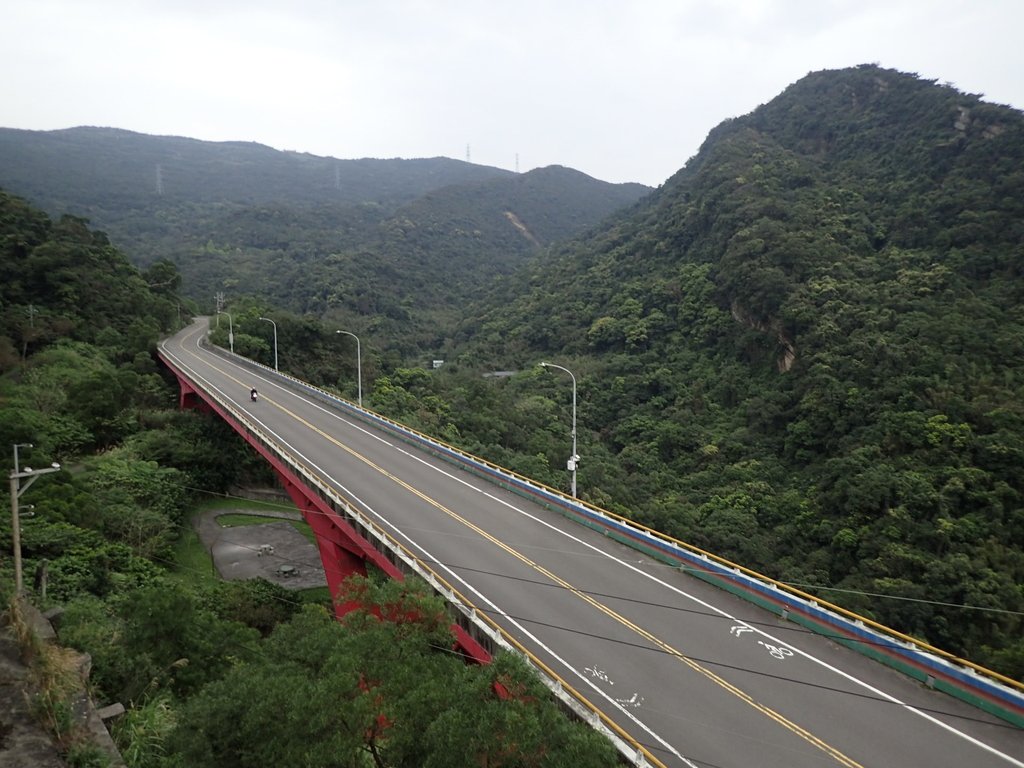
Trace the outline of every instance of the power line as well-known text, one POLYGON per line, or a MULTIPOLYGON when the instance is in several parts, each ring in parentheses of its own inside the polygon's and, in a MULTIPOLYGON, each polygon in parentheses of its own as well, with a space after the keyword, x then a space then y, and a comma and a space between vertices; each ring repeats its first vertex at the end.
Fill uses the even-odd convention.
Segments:
MULTIPOLYGON (((714 660, 685 655, 689 659, 712 666, 827 691, 879 702, 893 703, 887 699, 800 680, 714 660)), ((536 618, 509 615, 508 618, 556 630, 617 644, 656 652, 665 655, 673 655, 662 649, 548 622, 536 618)), ((596 597, 716 618, 726 618, 712 612, 652 601, 646 601, 594 590, 580 589, 583 593, 596 597)), ((424 563, 562 590, 567 589, 559 584, 433 560, 420 560, 424 563)), ((743 621, 754 626, 770 626, 775 629, 793 631, 808 635, 816 634, 829 639, 849 641, 849 637, 811 632, 805 628, 771 622, 743 621)), ((1008 724, 984 720, 942 710, 927 708, 915 705, 918 709, 958 719, 1013 728, 1008 724)), ((182 485, 184 489, 203 494, 250 503, 254 500, 231 494, 182 485)), ((315 563, 285 557, 277 553, 266 553, 265 556, 313 568, 322 567, 322 562, 315 563)), ((193 568, 155 555, 150 558, 178 569, 206 574, 204 569, 193 568)), ((291 503, 259 502, 261 506, 275 507, 282 510, 292 511, 296 509, 291 503)), ((297 607, 304 602, 273 594, 272 599, 297 607)), ((258 554, 259 548, 232 542, 236 546, 258 554)), ((880 644, 873 641, 855 639, 859 644, 870 645, 880 644)), ((1017 615, 1021 613, 1002 609, 986 609, 1017 615)), ((307 514, 326 515, 319 510, 306 510, 307 514)), ((495 612, 478 607, 479 612, 490 614, 495 612)), ((918 602, 933 602, 938 605, 951 605, 942 603, 917 599, 918 602)), ((985 609, 980 607, 952 605, 954 607, 985 609)), ((899 597, 885 595, 880 597, 899 597)))
MULTIPOLYGON (((889 594, 834 587, 817 584, 779 581, 778 583, 796 588, 840 592, 862 596, 912 602, 930 605, 1024 617, 1024 611, 1010 609, 940 601, 889 594)), ((671 565, 653 561, 657 565, 661 566, 668 570, 692 573, 704 573, 698 568, 684 564, 671 565)), ((181 486, 185 489, 201 493, 252 502, 253 500, 238 496, 186 486, 181 486)), ((583 589, 588 594, 622 600, 628 599, 616 595, 590 591, 583 589)), ((292 503, 278 505, 282 509, 295 510, 296 508, 292 503)), ((311 514, 320 515, 326 514, 316 509, 307 511, 311 514)), ((431 528, 418 528, 427 533, 439 533, 431 528)), ((501 574, 479 571, 488 575, 500 576, 501 574)), ((272 504, 272 502, 257 502, 261 504, 272 504)), ((660 607, 673 608, 673 606, 661 605, 660 607)), ((436 563, 440 565, 450 565, 445 563, 436 563)))
MULTIPOLYGON (((726 670, 734 671, 858 698, 875 702, 906 706, 891 700, 868 694, 843 689, 710 659, 680 654, 693 661, 726 670)), ((478 606, 477 611, 493 616, 497 619, 506 618, 551 629, 628 647, 656 652, 662 655, 676 655, 660 648, 590 632, 525 616, 514 616, 478 606)), ((716 618, 725 618, 711 612, 608 594, 595 591, 579 590, 591 596, 618 600, 628 603, 655 607, 716 618)), ((565 591, 565 587, 553 583, 435 561, 423 560, 424 563, 542 586, 565 591)), ((914 705, 916 709, 961 720, 1015 729, 1011 724, 982 719, 938 709, 914 705)), ((743 621, 754 626, 770 626, 776 629, 793 631, 810 636, 815 635, 834 640, 850 640, 846 636, 812 632, 805 628, 769 622, 743 621)), ((271 553, 265 556, 278 558, 313 567, 320 567, 321 563, 313 564, 271 553)), ((887 645, 874 641, 855 639, 859 643, 865 645, 887 645)), ((258 553, 258 548, 232 542, 236 546, 258 553)), ((303 604, 280 596, 271 596, 294 605, 303 604)), ((324 514, 312 509, 313 514, 324 514)))
MULTIPOLYGON (((750 674, 777 681, 874 702, 900 706, 905 705, 872 695, 792 678, 711 659, 682 654, 688 659, 721 669, 750 674)), ((663 655, 675 655, 663 649, 627 640, 623 640, 529 617, 508 615, 510 619, 632 648, 654 652, 663 655)), ((1007 723, 982 719, 915 704, 916 709, 936 715, 1014 730, 1014 726, 1007 723)), ((467 571, 473 571, 499 577, 562 589, 559 585, 492 572, 433 561, 433 563, 467 571)), ((707 612, 594 592, 588 594, 697 614, 715 616, 707 612)), ((262 645, 256 646, 236 642, 232 645, 253 658, 268 659, 267 651, 262 645)), ((151 559, 185 571, 208 575, 206 570, 185 565, 154 555, 151 559)), ((271 599, 297 608, 305 603, 282 595, 272 595, 271 599)), ((724 768, 724 766, 687 755, 688 760, 706 768, 724 768)), ((199 489, 192 489, 206 494, 251 502, 251 499, 199 489)), ((648 750, 668 755, 667 751, 657 745, 638 741, 648 750)), ((302 561, 284 557, 274 552, 264 556, 310 565, 302 561)), ((262 502, 263 505, 293 510, 292 505, 262 502)), ((259 548, 235 543, 236 545, 258 554, 259 548)), ((430 645, 438 650, 453 654, 452 649, 430 645)), ((478 608, 482 612, 490 614, 495 612, 478 608)), ((316 510, 309 510, 313 514, 323 514, 316 510)))
POLYGON ((778 582, 787 586, 805 589, 811 589, 851 594, 870 597, 927 604, 942 607, 947 607, 1018 616, 1024 616, 1024 611, 1019 611, 1008 609, 947 602, 911 597, 826 586, 814 584, 805 584, 797 582, 778 582))
MULTIPOLYGON (((794 678, 710 659, 683 654, 687 659, 721 669, 744 673, 795 685, 803 686, 835 694, 850 696, 875 703, 882 703, 903 707, 903 704, 873 695, 800 680, 794 678)), ((510 619, 628 647, 655 652, 664 655, 674 655, 663 649, 626 640, 617 639, 598 633, 591 633, 563 625, 523 616, 507 615, 510 619)), ((915 709, 929 713, 968 722, 974 722, 1015 730, 1011 724, 978 718, 915 704, 915 709)), ((724 768, 716 764, 688 755, 688 759, 708 768, 724 768)), ((301 605, 301 603, 275 594, 272 598, 292 605, 301 605)), ((641 743, 644 747, 653 751, 669 753, 655 744, 641 743)), ((520 581, 533 581, 486 571, 479 572, 520 581)), ((450 648, 431 646, 447 653, 454 653, 450 648)), ((663 606, 695 613, 705 613, 688 609, 679 609, 673 606, 663 606)), ((235 544, 258 553, 258 548, 235 544)), ((261 647, 257 652, 266 659, 265 650, 261 647)), ((641 601, 620 598, 629 602, 645 603, 641 601)), ((477 608, 490 615, 496 612, 477 608)), ((205 574, 205 570, 188 569, 205 574)), ((270 557, 280 557, 274 553, 270 557)), ((257 649, 246 648, 252 652, 257 649)), ((548 584, 556 588, 562 587, 548 584)))

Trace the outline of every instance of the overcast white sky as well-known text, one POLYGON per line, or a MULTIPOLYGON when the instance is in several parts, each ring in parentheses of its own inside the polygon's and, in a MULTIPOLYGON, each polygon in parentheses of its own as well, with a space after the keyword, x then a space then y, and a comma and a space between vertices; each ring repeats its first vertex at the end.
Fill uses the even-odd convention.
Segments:
POLYGON ((1024 108, 1024 0, 0 0, 0 127, 48 130, 83 125, 110 126, 153 134, 258 142, 274 147, 342 158, 445 156, 515 170, 560 164, 612 182, 635 181, 657 186, 686 163, 715 124, 751 111, 809 72, 875 62, 984 95, 991 101, 1024 108))

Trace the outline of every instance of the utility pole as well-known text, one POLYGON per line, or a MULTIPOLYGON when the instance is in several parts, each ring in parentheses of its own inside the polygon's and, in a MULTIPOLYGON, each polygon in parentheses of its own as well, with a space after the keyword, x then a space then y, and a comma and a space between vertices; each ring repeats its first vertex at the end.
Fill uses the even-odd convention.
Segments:
POLYGON ((18 447, 32 447, 32 444, 14 444, 14 469, 10 474, 10 493, 11 499, 13 556, 15 572, 15 597, 20 597, 23 591, 23 584, 20 533, 20 515, 18 505, 19 498, 40 475, 60 471, 60 464, 55 462, 48 468, 36 470, 26 466, 22 471, 19 466, 18 447), (27 481, 22 485, 21 480, 27 481))
POLYGON ((218 312, 218 319, 220 314, 224 314, 228 316, 229 322, 229 347, 232 354, 234 353, 233 344, 234 339, 233 336, 233 322, 231 314, 226 312, 218 312))

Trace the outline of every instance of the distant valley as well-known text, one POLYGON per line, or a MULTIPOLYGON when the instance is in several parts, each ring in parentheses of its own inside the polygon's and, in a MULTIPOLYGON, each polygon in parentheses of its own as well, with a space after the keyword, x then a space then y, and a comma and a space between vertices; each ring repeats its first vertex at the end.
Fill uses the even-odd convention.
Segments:
POLYGON ((386 319, 381 333, 412 327, 450 328, 458 307, 473 298, 498 275, 509 273, 545 245, 577 235, 652 191, 641 184, 609 184, 564 167, 543 168, 522 174, 445 158, 343 160, 279 151, 253 143, 212 143, 183 138, 150 136, 116 129, 87 127, 45 132, 0 129, 0 187, 21 196, 55 216, 66 214, 84 217, 101 230, 139 266, 148 267, 160 258, 175 262, 181 274, 183 293, 208 306, 216 293, 261 295, 282 309, 365 325, 356 318, 372 313, 386 319))

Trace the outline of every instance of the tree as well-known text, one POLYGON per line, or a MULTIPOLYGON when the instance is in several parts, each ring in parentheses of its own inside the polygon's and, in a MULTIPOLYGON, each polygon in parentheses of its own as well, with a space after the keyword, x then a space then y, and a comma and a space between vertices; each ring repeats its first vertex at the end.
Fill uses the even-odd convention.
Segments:
MULTIPOLYGON (((176 581, 163 580, 131 592, 119 607, 118 612, 123 622, 123 651, 135 660, 133 667, 137 678, 159 681, 183 697, 193 694, 205 685, 228 674, 235 664, 256 652, 257 632, 236 622, 223 620, 202 606, 198 598, 176 581)), ((141 695, 144 691, 128 687, 128 680, 119 695, 130 700, 141 695)))
POLYGON ((186 705, 172 747, 186 764, 197 767, 248 768, 267 764, 333 766, 419 766, 443 768, 476 764, 495 766, 610 766, 616 763, 611 745, 584 726, 571 723, 549 701, 547 691, 520 662, 504 657, 485 667, 469 666, 454 652, 449 619, 438 599, 428 597, 404 583, 388 582, 376 586, 362 580, 352 580, 345 599, 362 599, 364 608, 349 614, 340 626, 322 608, 308 607, 287 624, 280 625, 264 644, 261 656, 231 670, 223 680, 206 687, 186 705), (513 695, 505 700, 496 694, 495 683, 500 681, 513 695))

